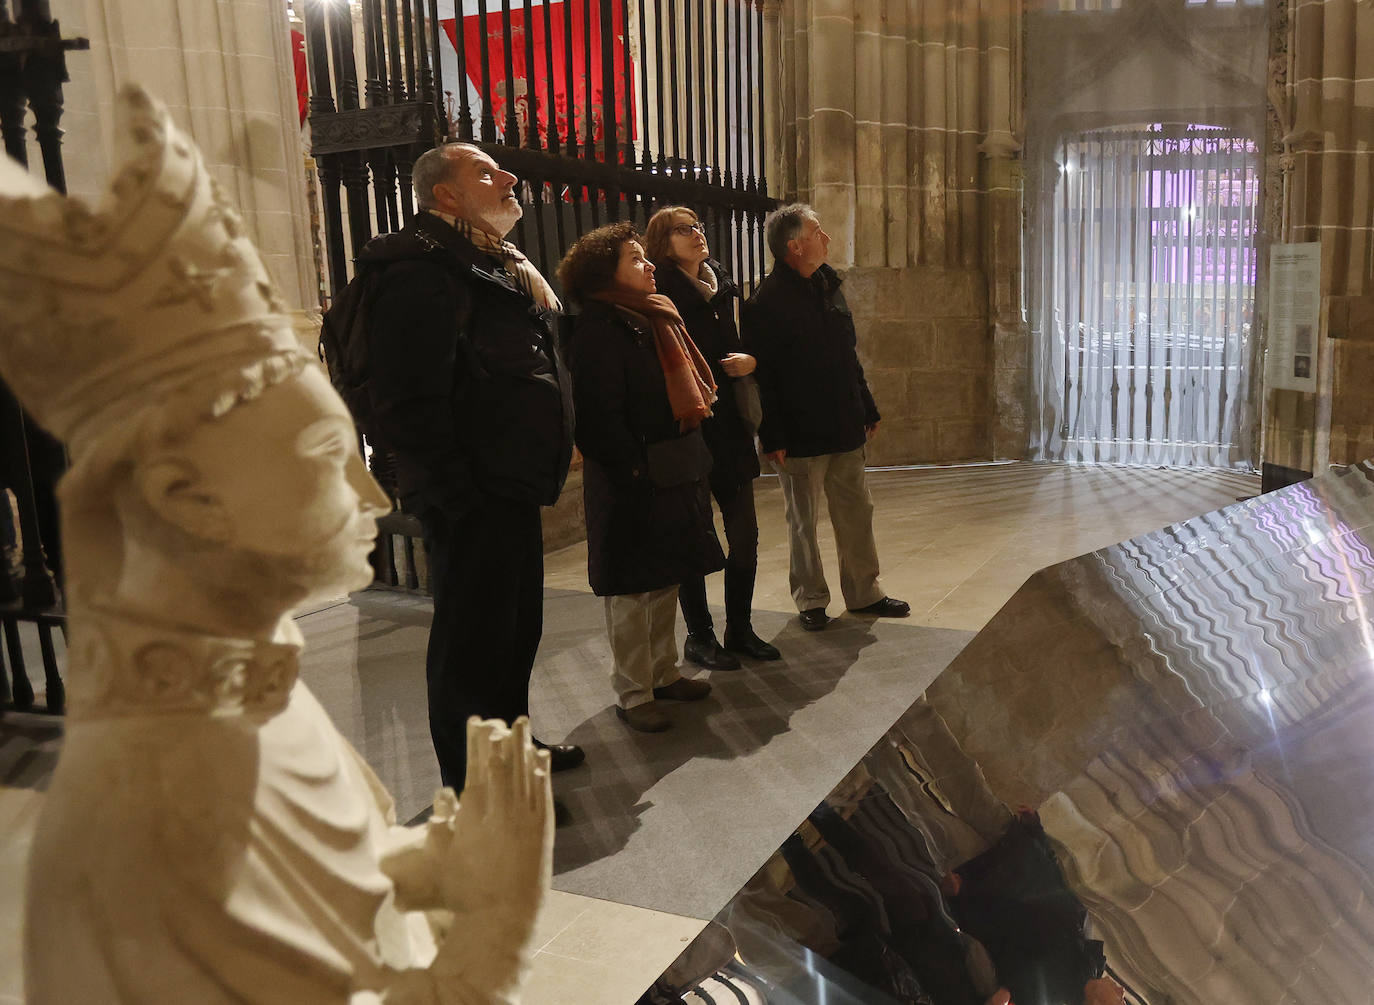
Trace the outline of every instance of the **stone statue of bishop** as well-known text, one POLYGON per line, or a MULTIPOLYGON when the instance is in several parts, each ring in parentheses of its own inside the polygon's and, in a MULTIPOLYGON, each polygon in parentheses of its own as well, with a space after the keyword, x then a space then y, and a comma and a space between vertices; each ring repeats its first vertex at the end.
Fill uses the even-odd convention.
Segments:
POLYGON ((432 819, 421 828, 398 828, 389 795, 297 677, 301 637, 290 616, 308 600, 366 586, 376 518, 388 504, 361 464, 351 418, 318 365, 301 350, 258 256, 191 143, 148 96, 134 88, 121 95, 119 132, 131 147, 105 201, 95 209, 56 194, 0 157, 0 371, 33 416, 67 443, 72 466, 59 488, 68 570, 70 710, 64 743, 33 844, 24 935, 29 1003, 502 1003, 518 1001, 532 927, 551 876, 552 823, 547 754, 530 746, 527 723, 472 722, 468 780, 461 803, 441 789, 432 819))

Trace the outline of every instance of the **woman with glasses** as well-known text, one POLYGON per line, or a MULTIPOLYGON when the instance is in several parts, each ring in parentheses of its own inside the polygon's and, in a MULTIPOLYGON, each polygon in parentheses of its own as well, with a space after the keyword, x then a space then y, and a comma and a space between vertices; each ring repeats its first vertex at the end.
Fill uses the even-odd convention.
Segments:
POLYGON ((753 429, 739 398, 749 390, 737 385, 755 369, 755 358, 742 352, 735 319, 735 301, 740 292, 717 262, 711 259, 703 225, 694 210, 673 205, 657 211, 646 226, 646 254, 657 266, 658 289, 673 301, 694 343, 708 362, 719 391, 714 413, 700 426, 713 461, 708 482, 722 514, 728 547, 724 583, 726 618, 723 647, 718 641, 707 602, 704 576, 684 581, 679 587, 679 600, 688 631, 685 658, 710 670, 738 670, 740 655, 759 660, 779 660, 780 651, 757 636, 752 625, 752 603, 757 564, 758 534, 752 482, 760 473, 753 429))

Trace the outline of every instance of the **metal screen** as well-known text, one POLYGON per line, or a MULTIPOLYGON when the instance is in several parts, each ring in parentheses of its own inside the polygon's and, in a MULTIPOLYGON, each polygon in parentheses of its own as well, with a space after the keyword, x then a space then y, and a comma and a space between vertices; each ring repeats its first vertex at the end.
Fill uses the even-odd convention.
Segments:
POLYGON ((1250 385, 1257 345, 1254 312, 1262 162, 1254 140, 1211 127, 1156 124, 1140 128, 1101 130, 1064 136, 1057 151, 1059 174, 1045 228, 1037 336, 1048 349, 1042 392, 1057 396, 1045 413, 1038 453, 1041 459, 1230 467, 1251 466, 1253 420, 1250 385))
MULTIPOLYGON (((35 707, 35 689, 30 679, 19 624, 27 621, 35 626, 45 681, 45 711, 60 713, 65 710, 65 688, 59 672, 53 632, 65 633, 66 613, 61 591, 63 570, 55 485, 66 466, 65 448, 24 411, 7 386, 0 384, 0 622, 3 627, 8 669, 0 658, 0 715, 8 704, 23 711, 35 707)), ((63 84, 67 81, 66 52, 90 49, 85 38, 64 38, 46 0, 16 0, 12 5, 0 0, 0 127, 6 155, 28 167, 30 118, 46 181, 59 192, 66 192, 62 145, 63 84)))
POLYGON ((764 255, 761 219, 772 206, 763 172, 762 11, 748 0, 523 0, 447 0, 363 0, 355 5, 303 3, 310 75, 312 151, 318 162, 330 289, 337 292, 347 280, 350 260, 373 233, 397 230, 414 214, 409 172, 418 154, 444 140, 475 141, 521 178, 526 214, 512 237, 550 279, 564 251, 582 232, 621 218, 642 223, 662 203, 692 206, 706 223, 712 250, 747 291, 762 277, 764 255))

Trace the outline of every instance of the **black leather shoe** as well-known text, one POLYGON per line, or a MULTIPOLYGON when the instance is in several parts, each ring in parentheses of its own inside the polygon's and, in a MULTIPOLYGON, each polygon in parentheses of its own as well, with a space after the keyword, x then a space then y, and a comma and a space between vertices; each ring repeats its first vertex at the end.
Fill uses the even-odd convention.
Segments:
POLYGON ((585 760, 585 752, 580 746, 569 744, 546 744, 536 739, 532 741, 536 747, 549 751, 551 771, 555 773, 571 769, 581 765, 585 760))
POLYGON ((802 627, 808 631, 819 631, 825 629, 830 620, 822 606, 801 611, 799 617, 802 627))
POLYGON ((687 660, 706 669, 716 671, 738 670, 742 666, 737 658, 720 646, 712 631, 688 634, 684 648, 684 655, 687 660))
POLYGON ((910 613, 910 605, 906 602, 889 597, 884 597, 880 600, 862 608, 852 609, 851 613, 881 617, 907 617, 910 613))
POLYGON ((781 654, 777 648, 761 639, 751 628, 735 632, 727 628, 724 639, 724 648, 734 653, 759 661, 773 661, 781 658, 781 654))

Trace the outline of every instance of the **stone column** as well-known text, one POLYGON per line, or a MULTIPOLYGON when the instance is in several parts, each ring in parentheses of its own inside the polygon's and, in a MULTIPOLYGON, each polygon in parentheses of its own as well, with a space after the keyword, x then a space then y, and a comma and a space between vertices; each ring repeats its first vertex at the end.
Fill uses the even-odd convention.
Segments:
POLYGON ((241 209, 245 223, 287 305, 304 314, 301 329, 308 330, 319 302, 304 181, 304 161, 286 9, 282 0, 143 0, 135 5, 113 0, 86 0, 85 21, 91 37, 95 91, 107 152, 112 139, 111 101, 122 83, 138 83, 168 106, 174 119, 200 145, 209 168, 232 203, 241 209))
POLYGON ((1020 278, 1021 270, 1020 239, 1022 178, 1018 122, 1019 74, 1014 72, 1013 48, 1020 46, 1020 0, 982 0, 981 17, 987 40, 983 86, 986 114, 986 130, 978 149, 986 158, 983 172, 986 195, 985 230, 983 244, 988 285, 988 310, 992 341, 992 447, 994 459, 1019 459, 1025 456, 1027 438, 1026 405, 1029 395, 1029 334, 1021 316, 1020 278))
POLYGON ((808 31, 811 105, 810 146, 812 202, 831 237, 830 262, 837 268, 847 267, 855 261, 855 192, 856 62, 854 0, 813 0, 808 31))
POLYGON ((882 91, 880 104, 883 196, 887 204, 883 214, 885 237, 885 264, 900 267, 910 263, 911 257, 907 242, 906 221, 909 213, 910 181, 908 166, 909 98, 909 67, 908 0, 883 0, 882 71, 882 91))
POLYGON ((781 27, 780 16, 782 12, 782 0, 763 0, 761 5, 763 25, 764 59, 763 70, 763 124, 765 139, 765 168, 771 191, 766 194, 780 199, 785 189, 785 167, 783 129, 789 95, 784 84, 781 27))
MULTIPOLYGON (((853 158, 854 204, 852 249, 848 262, 861 267, 881 267, 888 264, 885 229, 884 138, 884 53, 883 36, 885 21, 882 0, 852 0, 853 24, 853 158)), ((817 30, 827 32, 829 28, 822 23, 817 30)), ((831 236, 839 237, 832 228, 831 236)))
POLYGON ((1374 91, 1364 83, 1374 77, 1374 6, 1364 0, 1330 0, 1321 4, 1298 4, 1291 22, 1276 27, 1287 32, 1287 49, 1292 59, 1288 95, 1273 96, 1280 107, 1291 97, 1293 122, 1283 141, 1290 152, 1282 155, 1286 178, 1282 218, 1286 224, 1281 241, 1320 241, 1322 256, 1322 322, 1318 361, 1318 391, 1314 394, 1276 390, 1268 392, 1264 459, 1268 464, 1320 473, 1330 463, 1352 463, 1374 454, 1374 421, 1370 417, 1374 371, 1374 272, 1369 265, 1374 235, 1374 115, 1374 91))

